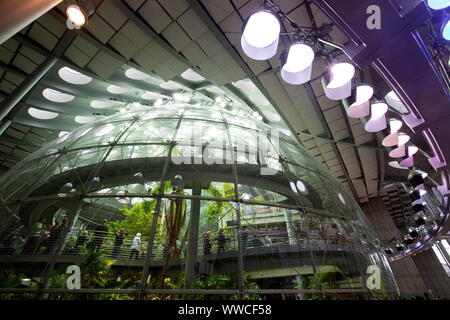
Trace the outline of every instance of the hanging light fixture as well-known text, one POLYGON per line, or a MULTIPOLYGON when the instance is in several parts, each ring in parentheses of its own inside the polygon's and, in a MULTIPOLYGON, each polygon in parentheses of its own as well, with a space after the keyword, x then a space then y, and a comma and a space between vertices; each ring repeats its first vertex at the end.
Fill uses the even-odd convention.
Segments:
POLYGON ((351 81, 355 73, 355 68, 352 64, 343 62, 345 63, 340 63, 334 64, 325 69, 321 79, 322 85, 324 89, 326 95, 329 99, 334 100, 341 100, 346 98, 351 95, 351 81))
POLYGON ((448 18, 442 29, 442 35, 445 40, 449 40, 450 42, 450 18, 448 18))
POLYGON ((76 5, 70 5, 66 8, 67 22, 67 27, 70 29, 79 29, 84 26, 87 25, 89 16, 93 14, 95 10, 95 7, 90 0, 78 0, 76 5))
POLYGON ((347 99, 350 105, 347 109, 347 115, 351 118, 361 118, 369 116, 370 112, 370 100, 374 94, 374 90, 371 86, 364 84, 359 85, 351 91, 351 96, 347 99))
POLYGON ((399 132, 398 137, 399 143, 397 144, 397 148, 393 149, 389 152, 389 157, 394 158, 400 158, 405 156, 407 147, 407 143, 409 142, 410 138, 408 134, 399 132))
POLYGON ((425 188, 424 185, 424 178, 422 174, 420 173, 413 173, 408 179, 408 181, 415 190, 420 190, 425 188))
POLYGON ((426 190, 417 190, 419 191, 414 190, 409 194, 412 201, 412 204, 413 206, 417 204, 421 204, 425 201, 421 198, 426 194, 426 190))
POLYGON ((285 49, 282 53, 280 57, 281 71, 281 76, 284 81, 288 83, 293 85, 297 85, 302 84, 308 82, 311 78, 312 64, 315 56, 314 52, 312 48, 306 44, 301 42, 295 42, 290 47, 285 49))
POLYGON ((426 221, 426 217, 423 215, 417 214, 415 217, 415 224, 419 227, 425 225, 426 221))
POLYGON ((102 188, 102 184, 100 178, 97 176, 93 178, 91 182, 90 187, 95 190, 100 189, 102 188))
POLYGON ((388 133, 382 141, 382 145, 386 147, 392 147, 399 144, 399 131, 404 123, 402 121, 395 118, 391 118, 388 122, 389 122, 389 131, 388 133))
POLYGON ((409 245, 414 243, 414 239, 412 237, 408 236, 404 238, 404 243, 405 245, 409 245))
POLYGON ((400 166, 405 167, 409 167, 407 168, 414 166, 414 156, 418 151, 418 147, 414 145, 410 144, 409 144, 406 149, 406 151, 405 158, 401 161, 399 163, 400 166))
POLYGON ((414 238, 418 237, 419 234, 416 228, 410 227, 408 230, 409 237, 410 235, 413 239, 414 238))
POLYGON ((138 182, 140 184, 144 185, 144 177, 142 173, 143 172, 138 171, 140 172, 135 173, 133 176, 138 182))
POLYGON ((71 182, 67 182, 69 183, 66 183, 62 186, 57 195, 60 197, 64 197, 71 193, 75 193, 76 191, 76 190, 71 182))
POLYGON ((435 10, 439 10, 444 9, 450 6, 450 0, 427 0, 427 4, 431 9, 435 10))
POLYGON ((244 24, 244 28, 241 40, 241 45, 244 52, 247 56, 255 60, 264 60, 272 58, 276 53, 278 46, 279 37, 281 28, 279 20, 274 13, 266 10, 261 10, 251 15, 244 24))
POLYGON ((174 187, 178 189, 179 191, 179 189, 183 189, 183 177, 180 175, 176 175, 172 180, 172 187, 174 187))
POLYGON ((424 214, 424 203, 420 204, 417 204, 413 205, 413 209, 416 214, 424 214))
POLYGON ((371 132, 377 132, 383 130, 387 127, 387 123, 385 115, 388 110, 388 107, 386 103, 381 101, 376 101, 370 104, 370 118, 367 122, 364 127, 366 131, 371 132))

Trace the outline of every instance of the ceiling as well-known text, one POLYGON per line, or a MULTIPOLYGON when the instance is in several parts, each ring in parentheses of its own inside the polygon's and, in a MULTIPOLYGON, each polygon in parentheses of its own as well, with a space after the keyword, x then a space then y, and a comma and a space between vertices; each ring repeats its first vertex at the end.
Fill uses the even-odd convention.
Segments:
MULTIPOLYGON (((97 9, 84 29, 72 31, 66 28, 65 7, 76 1, 66 1, 38 19, 0 46, 0 102, 10 94, 52 54, 58 56, 58 61, 7 117, 11 122, 0 137, 0 169, 3 173, 44 144, 56 138, 63 131, 69 131, 97 118, 117 112, 124 112, 135 103, 152 105, 159 98, 170 99, 175 92, 189 92, 200 98, 213 100, 218 96, 227 98, 228 104, 238 108, 250 108, 263 116, 265 121, 291 135, 297 135, 299 140, 314 157, 325 165, 360 204, 378 196, 385 183, 405 180, 408 170, 395 169, 387 165, 388 159, 376 136, 365 131, 360 120, 346 117, 343 102, 330 100, 325 97, 320 78, 326 63, 325 59, 315 58, 311 82, 298 86, 288 85, 281 80, 279 69, 279 55, 290 40, 285 37, 280 42, 277 56, 267 61, 256 61, 246 57, 239 45, 243 20, 262 4, 260 0, 108 0, 92 0, 97 9), (59 73, 64 66, 92 78, 88 84, 72 84, 61 80, 59 73), (67 94, 59 96, 69 102, 51 102, 42 93, 47 88, 67 94), (56 118, 44 120, 33 117, 29 112, 29 107, 51 112, 38 114, 56 118), (126 74, 130 68, 141 72, 131 71, 133 79, 126 74)), ((276 1, 280 8, 299 24, 315 32, 320 32, 320 26, 332 23, 311 1, 295 0, 276 1)), ((369 67, 356 73, 355 82, 378 83, 382 81, 369 67)), ((343 45, 350 40, 334 26, 325 39, 343 45)), ((396 198, 389 193, 382 192, 395 217, 399 215, 396 198)), ((326 47, 334 57, 344 61, 349 60, 341 51, 332 47, 326 47)), ((377 94, 382 96, 387 88, 385 83, 377 94)), ((291 27, 286 24, 285 29, 289 31, 291 27)))

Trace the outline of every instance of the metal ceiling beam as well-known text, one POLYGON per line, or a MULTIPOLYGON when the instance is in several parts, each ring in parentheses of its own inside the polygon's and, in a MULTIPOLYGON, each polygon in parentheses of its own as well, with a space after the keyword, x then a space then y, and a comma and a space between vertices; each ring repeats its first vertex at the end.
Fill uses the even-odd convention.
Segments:
POLYGON ((39 148, 43 146, 41 145, 30 141, 24 140, 22 138, 22 140, 4 136, 0 136, 0 142, 9 143, 18 145, 22 145, 34 147, 39 148))
MULTIPOLYGON (((332 133, 326 120, 319 104, 316 96, 312 88, 310 83, 305 83, 304 86, 306 92, 311 101, 314 108, 325 131, 325 132, 329 139, 333 139, 332 133)), ((341 154, 335 143, 331 145, 336 155, 336 157, 342 169, 352 191, 355 197, 356 201, 360 204, 359 197, 346 166, 341 154)))
POLYGON ((353 142, 344 140, 336 140, 321 136, 314 135, 304 131, 296 133, 301 136, 306 136, 320 140, 336 144, 341 144, 350 145, 356 148, 366 148, 376 150, 384 150, 384 148, 382 148, 371 143, 361 144, 357 144, 353 142))
POLYGON ((4 119, 14 108, 30 91, 41 79, 56 62, 57 60, 56 56, 50 54, 45 61, 41 64, 29 75, 25 79, 0 105, 0 121, 4 119))
POLYGON ((63 1, 61 0, 2 0, 0 3, 0 44, 4 43, 8 39, 57 5, 63 1))
MULTIPOLYGON (((260 81, 245 62, 240 55, 230 43, 226 37, 213 20, 207 11, 204 7, 200 0, 187 0, 187 1, 196 14, 200 17, 202 21, 208 28, 208 29, 222 45, 226 51, 237 64, 244 72, 248 79, 251 79, 255 85, 258 89, 265 97, 271 104, 278 113, 292 133, 296 132, 284 115, 281 111, 281 109, 278 105, 273 99, 260 81)), ((300 145, 304 145, 297 136, 295 138, 300 145)), ((246 100, 241 97, 244 101, 246 100)))
POLYGON ((0 159, 3 158, 3 159, 7 159, 15 161, 20 161, 23 159, 15 155, 6 153, 4 152, 0 152, 0 159))

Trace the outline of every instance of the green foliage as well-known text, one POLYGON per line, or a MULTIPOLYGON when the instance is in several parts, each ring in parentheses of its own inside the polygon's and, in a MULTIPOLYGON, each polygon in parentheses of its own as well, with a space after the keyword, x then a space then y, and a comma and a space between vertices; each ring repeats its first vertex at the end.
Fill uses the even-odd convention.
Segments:
MULTIPOLYGON (((206 276, 199 280, 195 284, 195 289, 212 290, 231 290, 239 288, 237 276, 236 274, 214 274, 206 276)), ((192 299, 207 300, 236 300, 241 299, 239 295, 205 295, 200 294, 190 297, 192 299)), ((254 282, 248 279, 248 275, 244 275, 244 289, 250 289, 255 290, 259 289, 258 285, 254 282)), ((258 294, 245 294, 242 299, 249 300, 261 300, 258 294)))
MULTIPOLYGON (((322 266, 315 274, 306 276, 307 275, 302 275, 301 280, 293 279, 293 287, 297 289, 303 289, 320 290, 334 288, 336 283, 343 280, 348 280, 339 268, 332 266, 322 266)), ((338 298, 338 295, 331 294, 317 293, 310 293, 299 295, 302 300, 319 300, 323 299, 328 300, 334 300, 338 298)))
MULTIPOLYGON (((213 222, 217 222, 219 218, 220 218, 229 212, 233 213, 234 211, 232 206, 230 202, 215 201, 208 204, 205 212, 208 222, 212 223, 213 222)), ((209 187, 206 191, 208 195, 218 198, 225 198, 229 199, 235 197, 235 189, 233 185, 228 183, 224 183, 219 187, 211 183, 209 187)))
POLYGON ((110 222, 108 224, 108 230, 113 233, 118 231, 123 228, 125 232, 129 234, 134 235, 139 232, 144 236, 148 236, 150 233, 152 225, 153 216, 155 213, 156 199, 150 201, 145 201, 138 203, 134 204, 131 208, 124 206, 120 209, 121 214, 123 215, 124 219, 110 222))
MULTIPOLYGON (((13 270, 7 269, 0 269, 0 288, 17 288, 21 287, 22 279, 27 278, 25 274, 17 273, 13 270)), ((33 294, 22 294, 6 293, 2 293, 0 296, 0 300, 24 300, 33 299, 33 294)))
POLYGON ((114 262, 114 260, 106 260, 100 259, 101 253, 98 252, 94 253, 90 253, 86 256, 84 261, 80 264, 80 268, 82 272, 81 277, 82 280, 81 285, 84 288, 103 288, 107 285, 111 278, 111 266, 114 262))

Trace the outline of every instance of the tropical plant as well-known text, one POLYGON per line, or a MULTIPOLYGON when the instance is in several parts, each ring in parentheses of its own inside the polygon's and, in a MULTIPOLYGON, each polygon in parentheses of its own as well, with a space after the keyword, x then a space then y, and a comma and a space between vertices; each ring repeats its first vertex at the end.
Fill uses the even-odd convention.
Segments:
MULTIPOLYGON (((237 274, 213 274, 211 275, 205 276, 198 280, 195 284, 195 289, 208 290, 227 290, 234 289, 238 288, 238 283, 237 274)), ((198 294, 190 297, 191 299, 208 300, 236 300, 240 299, 251 300, 261 300, 260 296, 256 294, 244 294, 243 298, 239 294, 229 295, 208 295, 198 294)), ((259 289, 258 285, 253 281, 249 279, 246 273, 244 276, 244 289, 248 289, 255 290, 259 289)))
POLYGON ((145 201, 138 203, 134 204, 131 208, 124 206, 120 209, 121 214, 123 215, 124 219, 110 222, 108 224, 108 231, 114 233, 118 231, 123 228, 128 234, 136 235, 134 234, 139 233, 147 237, 150 233, 152 226, 153 217, 155 213, 156 200, 152 200, 150 201, 145 201))

